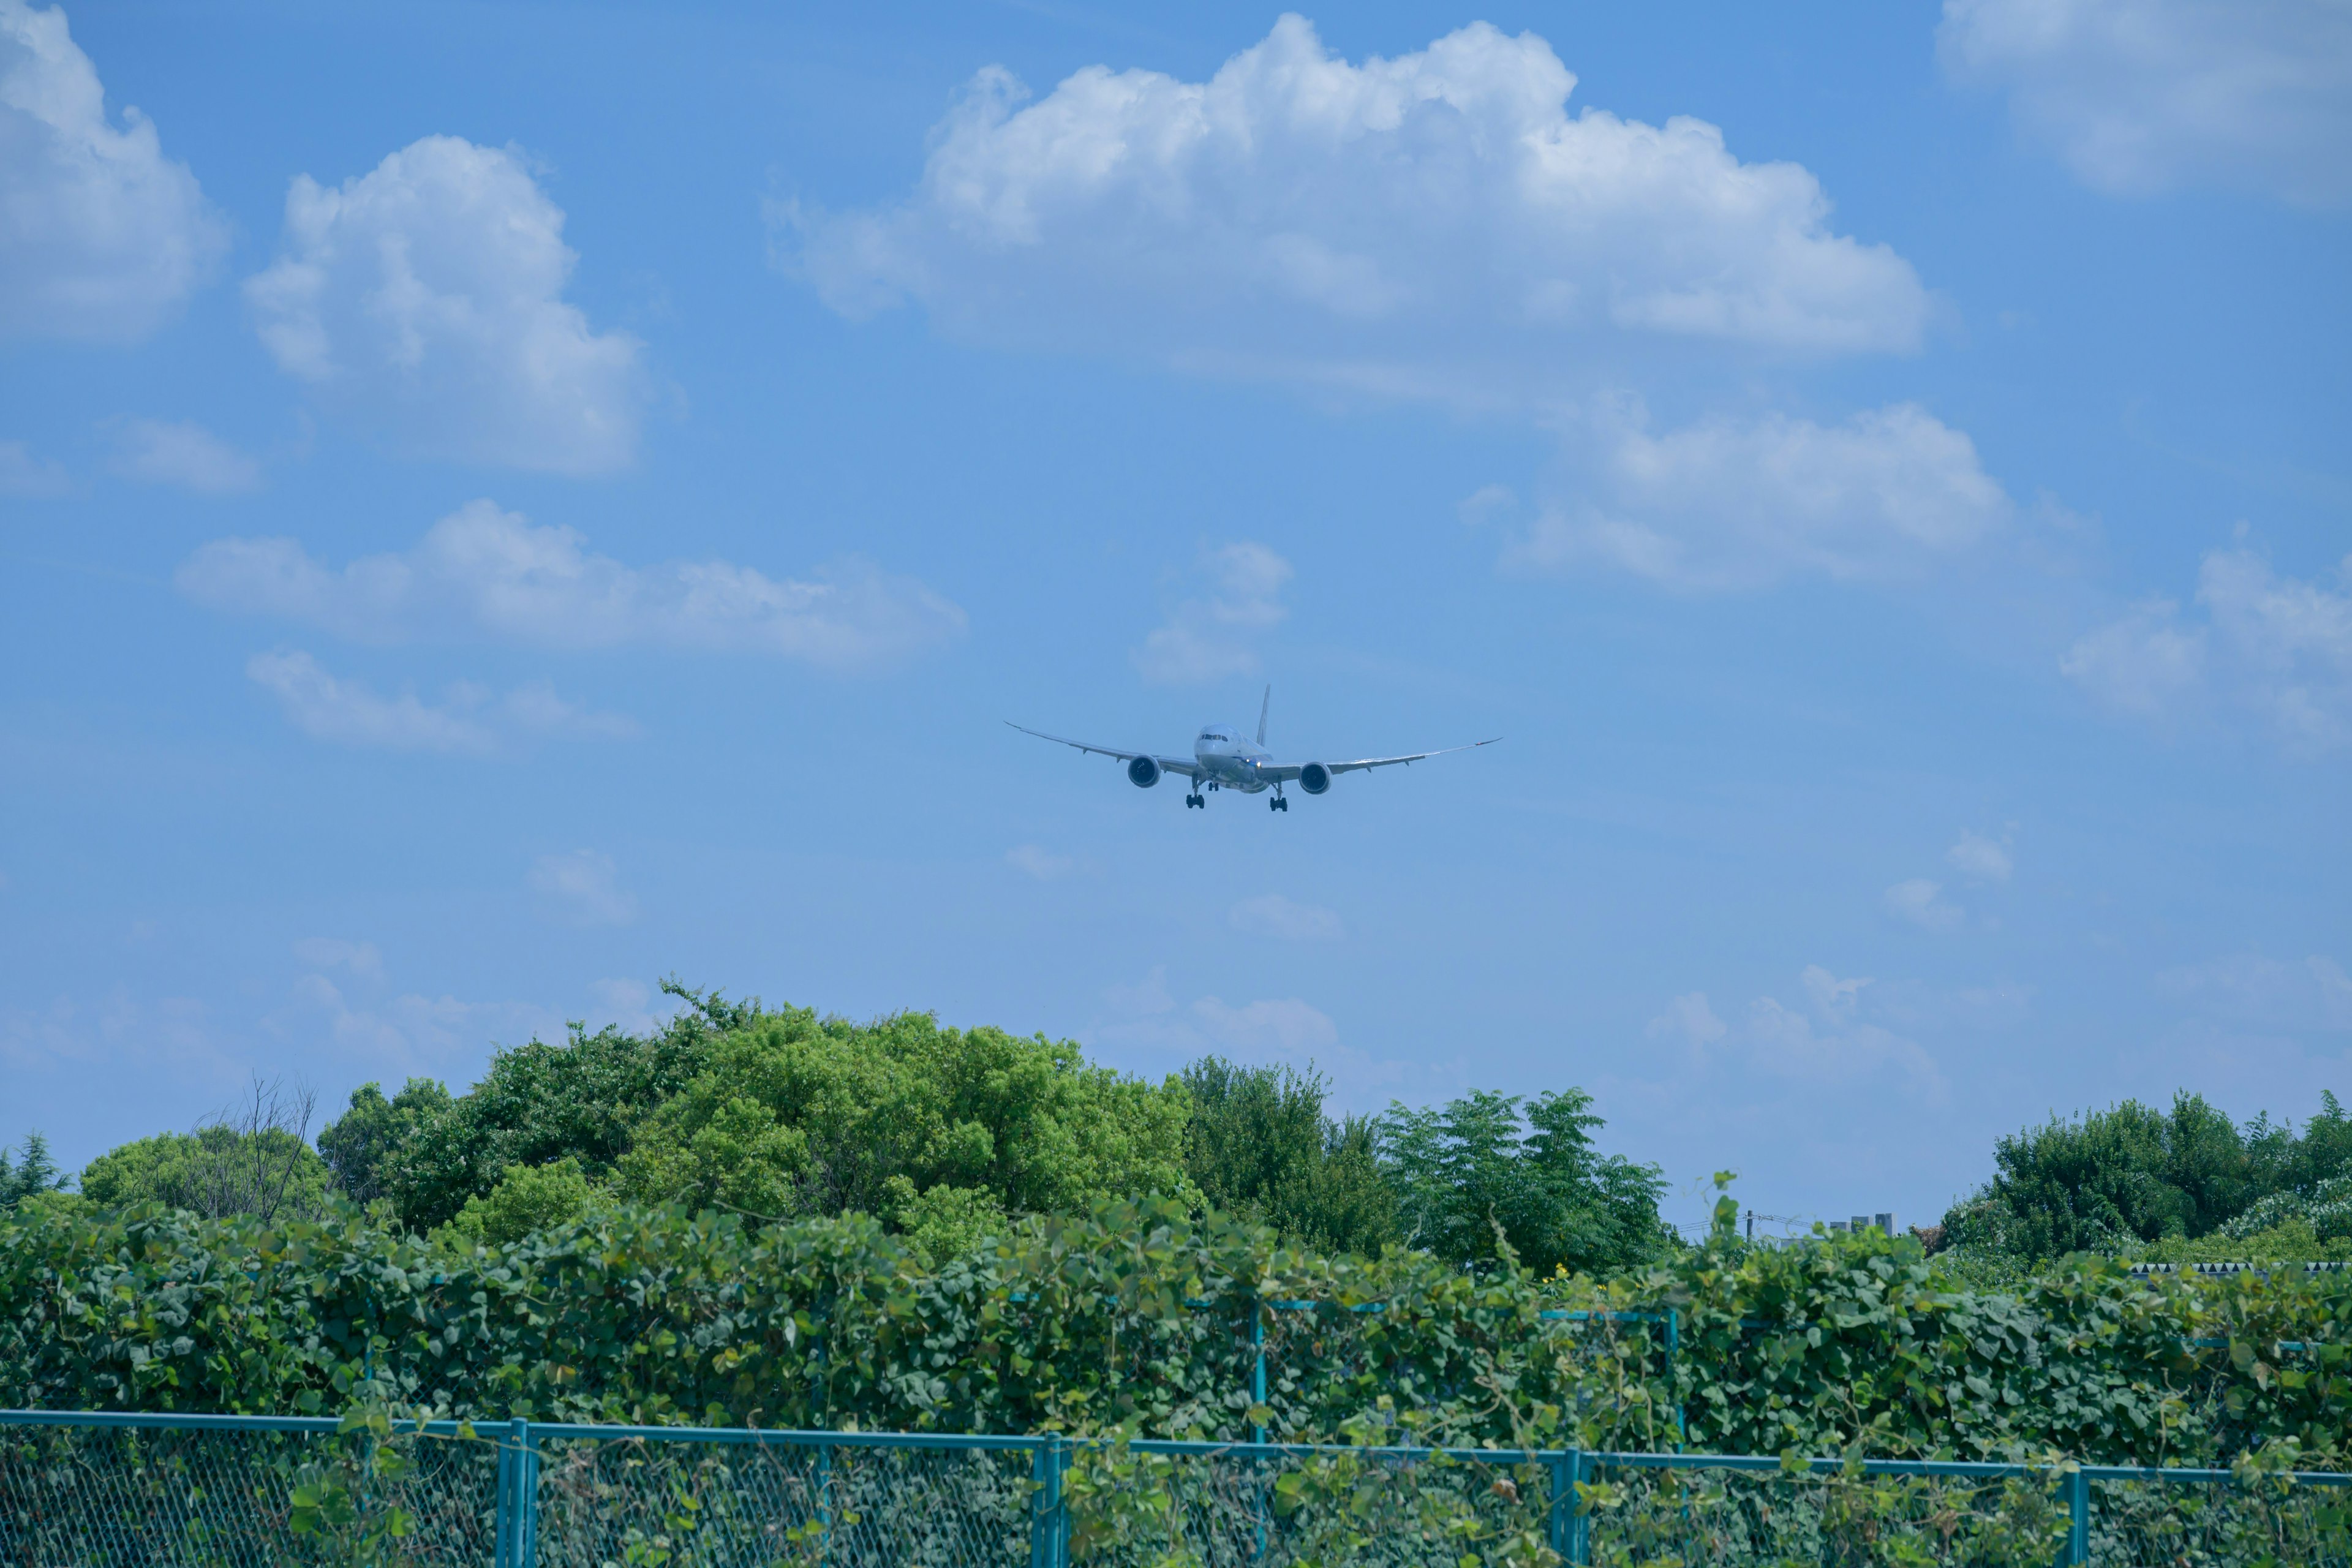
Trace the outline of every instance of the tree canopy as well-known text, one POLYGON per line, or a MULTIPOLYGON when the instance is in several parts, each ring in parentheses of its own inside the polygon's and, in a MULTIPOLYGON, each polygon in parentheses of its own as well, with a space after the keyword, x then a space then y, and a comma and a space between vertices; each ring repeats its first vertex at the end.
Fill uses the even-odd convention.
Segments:
POLYGON ((2305 1213, 2331 1182, 2352 1174, 2352 1123, 2332 1092, 2322 1094, 2322 1109, 2297 1132, 2292 1123, 2260 1116, 2241 1127, 2198 1094, 2181 1091, 2168 1111, 2130 1100, 2072 1121, 2057 1119, 1998 1140, 1992 1179, 1945 1215, 1945 1244, 2032 1260, 2176 1239, 2194 1240, 2219 1232, 2248 1234, 2240 1220, 2263 1214, 2273 1225, 2305 1213))
POLYGON ((479 1082, 457 1096, 432 1079, 411 1078, 394 1096, 363 1083, 310 1150, 299 1135, 309 1101, 261 1084, 239 1119, 128 1143, 90 1164, 84 1191, 101 1208, 157 1202, 207 1215, 318 1213, 329 1195, 384 1206, 407 1228, 499 1243, 617 1203, 723 1209, 762 1222, 861 1213, 877 1217, 926 1258, 961 1253, 1034 1216, 1077 1214, 1103 1202, 1159 1198, 1269 1226, 1291 1245, 1370 1256, 1399 1241, 1475 1271, 1498 1259, 1497 1234, 1531 1268, 1603 1271, 1650 1260, 1672 1239, 1657 1215, 1658 1172, 1593 1149, 1601 1121, 1580 1089, 1521 1099, 1479 1092, 1431 1110, 1396 1106, 1381 1117, 1327 1114, 1328 1080, 1310 1067, 1249 1066, 1210 1056, 1157 1084, 1090 1061, 1076 1042, 945 1026, 928 1014, 903 1013, 863 1023, 695 992, 668 982, 682 1010, 644 1036, 611 1027, 499 1050, 479 1082))
POLYGON ((1540 1272, 1603 1272, 1658 1258, 1675 1239, 1657 1214, 1664 1182, 1658 1167, 1597 1153, 1591 1135, 1602 1125, 1588 1093, 1571 1089, 1530 1099, 1478 1090, 1440 1108, 1414 1109, 1396 1103, 1378 1124, 1382 1162, 1396 1189, 1405 1241, 1468 1268, 1498 1259, 1497 1233, 1526 1266, 1540 1272))

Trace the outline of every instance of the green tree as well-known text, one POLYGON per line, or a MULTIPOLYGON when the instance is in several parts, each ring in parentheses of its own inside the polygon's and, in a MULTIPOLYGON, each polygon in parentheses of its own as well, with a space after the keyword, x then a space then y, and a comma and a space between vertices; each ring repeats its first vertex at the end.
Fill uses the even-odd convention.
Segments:
POLYGON ((215 1219, 241 1215, 264 1219, 320 1214, 325 1207, 330 1178, 325 1164, 296 1133, 274 1127, 246 1133, 227 1125, 214 1124, 189 1134, 166 1132, 124 1144, 95 1159, 80 1174, 82 1196, 100 1207, 121 1208, 152 1201, 215 1219))
POLYGON ((1154 1086, 1087 1063, 1076 1044, 1016 1037, 993 1028, 944 1029, 929 1015, 904 1014, 860 1026, 800 1010, 769 1012, 714 1046, 704 1072, 646 1119, 619 1167, 622 1187, 638 1200, 714 1204, 773 1217, 862 1212, 879 1215, 902 1230, 976 1235, 1022 1214, 1075 1212, 1101 1196, 1188 1193, 1182 1154, 1188 1100, 1181 1082, 1154 1086))
POLYGON ((1330 1251, 1374 1253, 1398 1237, 1396 1194, 1379 1165, 1373 1123, 1370 1118, 1331 1119, 1322 1110, 1328 1083, 1319 1073, 1282 1067, 1244 1067, 1213 1055, 1191 1064, 1181 1075, 1192 1107, 1186 1137, 1187 1172, 1208 1203, 1228 1213, 1274 1226, 1286 1240, 1330 1251))
POLYGON ((1658 1167, 1597 1153, 1591 1136, 1603 1125, 1585 1091, 1570 1089, 1526 1100, 1492 1091, 1475 1091, 1441 1108, 1415 1109, 1394 1103, 1378 1125, 1381 1161, 1398 1194, 1401 1223, 1408 1245, 1427 1249, 1459 1267, 1482 1268, 1497 1260, 1496 1228, 1526 1267, 1538 1272, 1606 1272, 1659 1258, 1675 1241, 1656 1209, 1665 1184, 1658 1167))
POLYGON ((320 1131, 315 1144, 340 1191, 352 1201, 364 1204, 390 1195, 386 1180, 393 1159, 404 1150, 422 1126, 448 1111, 453 1099, 444 1086, 432 1079, 411 1077, 398 1094, 387 1100, 378 1083, 369 1082, 352 1092, 345 1115, 320 1131))
POLYGON ((13 1166, 7 1151, 0 1148, 0 1208, 14 1208, 22 1199, 44 1193, 64 1191, 70 1185, 70 1178, 57 1168, 45 1137, 37 1131, 28 1133, 19 1147, 19 1157, 13 1166))
POLYGON ((536 1232, 578 1220, 601 1195, 581 1169, 577 1161, 569 1157, 539 1167, 510 1165, 488 1195, 469 1198, 450 1227, 467 1241, 496 1246, 511 1245, 536 1232))
POLYGON ((592 1035, 576 1024, 563 1046, 538 1042, 499 1051, 479 1084, 437 1110, 424 1115, 375 1170, 375 1178, 408 1225, 425 1230, 452 1221, 470 1197, 488 1195, 510 1165, 541 1166, 571 1157, 591 1181, 607 1182, 646 1114, 681 1090, 702 1071, 715 1040, 763 1016, 757 1003, 731 1003, 666 980, 662 988, 688 1005, 650 1037, 638 1038, 611 1026, 592 1035))
POLYGON ((2130 1252, 2164 1240, 2195 1241, 2229 1228, 2245 1236, 2304 1214, 2329 1183, 2352 1174, 2352 1124, 2331 1092, 2299 1134, 2291 1123, 2259 1116, 2242 1129, 2200 1095, 2182 1090, 2167 1111, 2130 1100, 2070 1121, 2057 1118, 1997 1142, 1993 1178, 1944 1216, 1946 1246, 2027 1260, 2055 1258, 2077 1251, 2130 1252), (2252 1229, 2232 1223, 2259 1210, 2252 1229))

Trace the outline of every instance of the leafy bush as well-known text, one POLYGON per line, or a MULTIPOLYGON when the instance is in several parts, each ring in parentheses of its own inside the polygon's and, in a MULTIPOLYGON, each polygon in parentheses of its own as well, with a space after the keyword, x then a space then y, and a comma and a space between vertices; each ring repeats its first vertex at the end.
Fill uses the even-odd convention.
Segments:
POLYGON ((2217 1463, 2292 1437, 2309 1464, 2342 1458, 2351 1406, 2352 1281, 2336 1275, 2135 1279, 2116 1265, 2081 1261, 2009 1295, 1945 1291, 1916 1243, 1866 1235, 1769 1251, 1715 1245, 1635 1277, 1536 1282, 1506 1255, 1477 1274, 1402 1250, 1370 1260, 1290 1250, 1271 1233, 1150 1201, 1024 1223, 992 1247, 935 1265, 864 1216, 756 1226, 731 1214, 602 1209, 503 1245, 427 1239, 351 1212, 329 1225, 203 1221, 167 1212, 0 1216, 0 1405, 267 1411, 341 1408, 362 1387, 465 1415, 908 1430, 1066 1430, 1236 1438, 1261 1426, 1278 1436, 1657 1448, 1675 1443, 1680 1405, 1692 1448, 2022 1458, 2061 1451, 2095 1463, 2217 1463), (1681 1353, 1668 1374, 1661 1322, 1543 1317, 1554 1309, 1680 1315, 1681 1353), (1269 1363, 1265 1405, 1251 1402, 1254 1315, 1269 1363), (1315 1300, 1317 1310, 1262 1312, 1265 1300, 1315 1300))

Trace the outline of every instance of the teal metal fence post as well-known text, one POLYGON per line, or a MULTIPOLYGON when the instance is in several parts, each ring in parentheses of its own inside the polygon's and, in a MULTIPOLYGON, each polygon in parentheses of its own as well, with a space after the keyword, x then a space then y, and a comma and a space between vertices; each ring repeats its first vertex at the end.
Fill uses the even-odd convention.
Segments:
POLYGON ((494 1562, 497 1568, 531 1568, 535 1559, 537 1453, 527 1418, 514 1417, 499 1441, 494 1526, 494 1562))
POLYGON ((519 1522, 516 1568, 535 1568, 537 1540, 537 1497, 540 1466, 538 1441, 526 1419, 516 1422, 521 1445, 519 1493, 519 1522))
POLYGON ((1069 1553, 1069 1524, 1062 1484, 1066 1458, 1063 1435, 1055 1434, 1041 1441, 1033 1451, 1034 1509, 1030 1556, 1031 1568, 1066 1568, 1069 1553))
POLYGON ((1579 1521, 1576 1488, 1581 1470, 1581 1453, 1576 1448, 1555 1453, 1549 1461, 1550 1472, 1550 1500, 1548 1520, 1548 1544, 1569 1564, 1580 1563, 1584 1560, 1577 1549, 1576 1533, 1579 1521))
POLYGON ((1665 1369, 1670 1390, 1674 1393, 1678 1447, 1687 1440, 1685 1407, 1681 1398, 1676 1371, 1676 1364, 1679 1347, 1679 1321, 1678 1309, 1669 1308, 1666 1317, 1666 1341, 1665 1369))
POLYGON ((2075 1568, 2089 1563, 2089 1478, 2084 1471, 2078 1468, 2066 1478, 2070 1519, 2069 1539, 2065 1562, 2075 1568))

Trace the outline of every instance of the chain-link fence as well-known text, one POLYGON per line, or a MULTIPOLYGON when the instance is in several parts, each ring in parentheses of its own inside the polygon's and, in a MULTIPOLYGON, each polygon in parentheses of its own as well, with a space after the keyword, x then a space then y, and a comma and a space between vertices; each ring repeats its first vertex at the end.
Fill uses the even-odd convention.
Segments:
POLYGON ((531 1425, 338 1423, 333 1420, 0 1412, 0 1566, 31 1568, 360 1563, 556 1568, 635 1564, 959 1568, 989 1564, 1103 1568, 1450 1568, 1578 1563, 1622 1568, 1783 1568, 1791 1564, 2046 1568, 2053 1563, 2352 1567, 2352 1476, 1781 1459, 1693 1455, 1420 1449, 531 1425))

